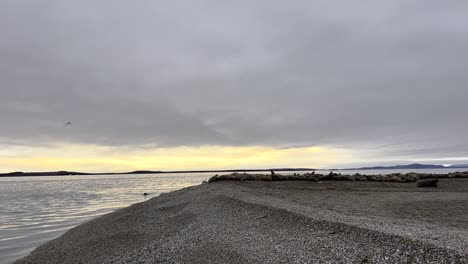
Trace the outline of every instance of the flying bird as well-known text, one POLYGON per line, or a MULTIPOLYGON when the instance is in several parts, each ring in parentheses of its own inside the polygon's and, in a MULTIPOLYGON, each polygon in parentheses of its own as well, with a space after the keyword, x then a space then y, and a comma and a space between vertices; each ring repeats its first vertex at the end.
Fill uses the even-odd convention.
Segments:
POLYGON ((71 125, 71 122, 68 122, 64 125, 67 126, 71 125))

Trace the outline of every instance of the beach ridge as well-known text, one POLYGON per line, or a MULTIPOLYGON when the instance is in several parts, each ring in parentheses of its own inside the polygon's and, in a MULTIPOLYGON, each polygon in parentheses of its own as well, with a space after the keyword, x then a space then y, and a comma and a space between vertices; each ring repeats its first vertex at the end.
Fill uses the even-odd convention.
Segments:
MULTIPOLYGON (((421 229, 430 231, 420 234, 407 234, 403 223, 409 223, 409 229, 417 231, 410 221, 392 211, 391 207, 379 208, 392 200, 393 196, 402 197, 400 202, 411 201, 415 196, 428 201, 438 194, 443 205, 448 201, 466 202, 466 194, 458 189, 468 185, 467 179, 444 179, 437 191, 415 191, 414 183, 350 182, 337 182, 331 181, 321 184, 309 182, 242 182, 226 181, 200 185, 165 194, 147 201, 117 211, 76 227, 57 239, 38 248, 30 255, 16 263, 217 263, 221 262, 238 263, 275 263, 286 262, 309 263, 383 263, 394 262, 417 263, 438 263, 443 262, 466 263, 468 254, 466 247, 468 240, 464 233, 458 233, 466 227, 465 219, 444 225, 444 218, 429 221, 432 215, 418 219, 421 229), (386 218, 387 226, 377 228, 386 218), (373 197, 374 202, 366 202, 373 197), (369 208, 361 208, 367 203, 369 208), (439 230, 431 230, 439 226, 439 230)), ((456 203, 456 208, 466 210, 462 205, 456 203)), ((448 214, 452 208, 445 206, 448 214)), ((426 209, 419 209, 423 214, 426 209)), ((402 207, 403 214, 407 208, 402 207)))

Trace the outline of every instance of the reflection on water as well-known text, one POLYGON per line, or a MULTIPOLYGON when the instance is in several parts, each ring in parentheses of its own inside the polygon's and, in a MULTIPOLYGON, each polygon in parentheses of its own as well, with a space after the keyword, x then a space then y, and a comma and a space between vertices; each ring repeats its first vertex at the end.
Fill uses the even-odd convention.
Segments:
POLYGON ((213 174, 155 174, 151 175, 115 175, 93 176, 61 176, 39 177, 22 177, 0 178, 0 264, 11 263, 15 260, 30 253, 34 248, 62 234, 71 228, 83 222, 126 206, 145 200, 163 193, 199 184, 213 174), (150 194, 143 196, 145 192, 150 194))

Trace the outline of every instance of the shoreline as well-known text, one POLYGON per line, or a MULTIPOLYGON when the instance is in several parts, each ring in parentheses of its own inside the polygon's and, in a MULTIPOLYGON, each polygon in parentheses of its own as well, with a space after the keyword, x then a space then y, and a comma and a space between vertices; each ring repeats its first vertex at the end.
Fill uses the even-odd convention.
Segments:
MULTIPOLYGON (((443 173, 432 173, 435 175, 444 175, 449 173, 442 171, 444 170, 452 170, 452 173, 461 173, 468 172, 468 168, 464 167, 425 168, 396 168, 396 169, 384 167, 380 169, 367 168, 345 169, 326 169, 304 168, 281 168, 259 169, 237 169, 203 170, 190 170, 186 171, 182 170, 170 171, 158 171, 142 170, 127 172, 111 172, 93 173, 70 171, 35 172, 25 172, 17 171, 19 172, 0 173, 0 178, 5 177, 33 177, 56 176, 88 176, 111 175, 129 175, 152 174, 187 174, 210 173, 242 173, 265 172, 269 172, 273 171, 278 172, 321 172, 325 171, 343 173, 343 175, 351 175, 356 174, 350 172, 362 171, 360 172, 371 171, 384 171, 389 173, 382 173, 382 175, 394 174, 394 171, 412 171, 412 173, 421 174, 421 171, 428 170, 432 170, 434 171, 441 170, 443 173)), ((377 175, 375 174, 367 174, 370 175, 377 175)))
POLYGON ((127 172, 115 172, 93 173, 66 171, 40 172, 20 172, 0 173, 0 177, 32 177, 55 176, 85 176, 114 175, 128 175, 151 174, 174 174, 181 173, 187 174, 210 173, 249 172, 269 172, 273 170, 281 172, 310 171, 315 171, 318 169, 306 168, 278 168, 276 169, 232 169, 222 170, 197 170, 185 171, 181 170, 173 171, 146 171, 146 170, 127 172))
POLYGON ((416 188, 414 183, 380 182, 327 181, 322 183, 299 181, 264 182, 223 181, 200 185, 165 194, 100 217, 72 229, 60 237, 38 248, 27 257, 15 263, 155 263, 212 263, 216 262, 245 263, 277 262, 286 261, 333 263, 339 262, 360 263, 367 261, 371 263, 406 262, 412 263, 443 262, 465 263, 468 259, 468 178, 441 179, 439 188, 416 188))

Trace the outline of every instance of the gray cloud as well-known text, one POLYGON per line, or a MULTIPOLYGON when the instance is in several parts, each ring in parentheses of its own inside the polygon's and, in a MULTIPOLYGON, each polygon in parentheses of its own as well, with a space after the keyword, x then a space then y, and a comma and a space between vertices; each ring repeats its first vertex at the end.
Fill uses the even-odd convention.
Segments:
POLYGON ((58 141, 118 146, 125 145, 194 146, 207 144, 236 145, 258 144, 285 147, 297 145, 326 145, 356 149, 381 146, 406 146, 399 151, 391 147, 382 147, 379 155, 405 156, 467 156, 468 77, 468 20, 464 11, 468 8, 466 1, 349 1, 239 1, 228 3, 217 1, 63 1, 40 1, 25 0, 0 2, 0 120, 2 124, 0 139, 5 144, 45 144, 58 141), (73 127, 63 128, 65 121, 73 121, 73 127))

